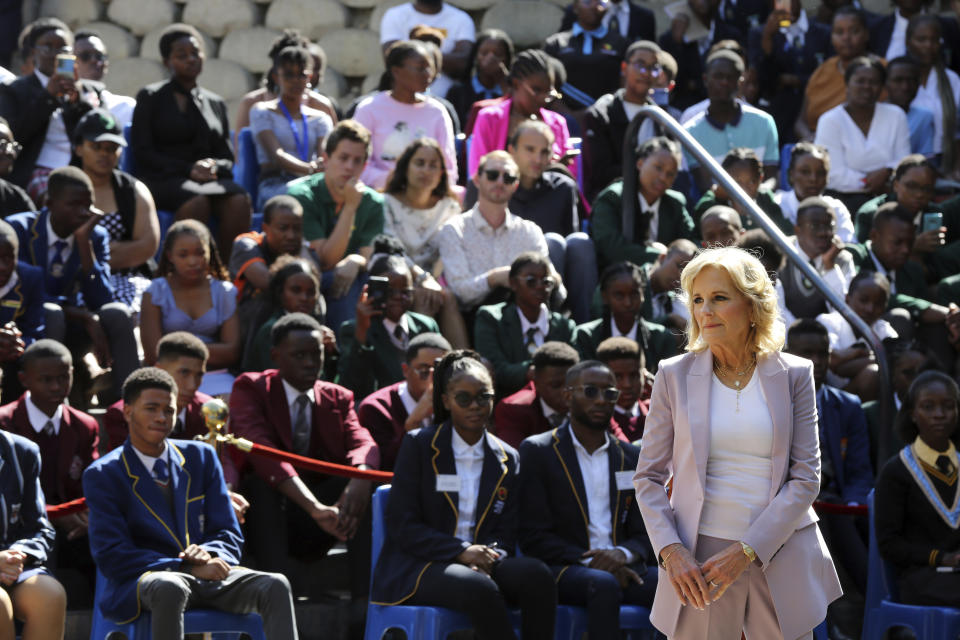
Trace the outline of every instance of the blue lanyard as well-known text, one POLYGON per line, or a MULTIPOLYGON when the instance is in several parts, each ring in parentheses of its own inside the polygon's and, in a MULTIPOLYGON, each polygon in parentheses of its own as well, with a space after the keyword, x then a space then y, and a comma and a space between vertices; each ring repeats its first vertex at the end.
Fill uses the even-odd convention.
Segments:
POLYGON ((278 103, 289 124, 297 149, 297 153, 300 159, 306 162, 310 162, 310 155, 308 141, 308 125, 306 115, 301 112, 302 125, 303 129, 302 134, 302 139, 297 133, 292 116, 282 100, 278 100, 278 103))

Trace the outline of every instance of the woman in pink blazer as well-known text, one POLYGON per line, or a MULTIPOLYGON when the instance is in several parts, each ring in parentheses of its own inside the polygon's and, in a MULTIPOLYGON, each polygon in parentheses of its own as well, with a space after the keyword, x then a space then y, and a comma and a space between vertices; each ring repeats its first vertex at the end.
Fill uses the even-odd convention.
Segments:
POLYGON ((758 259, 737 247, 702 250, 682 271, 681 282, 691 316, 686 354, 662 362, 656 377, 634 482, 646 529, 662 568, 650 619, 668 637, 686 640, 738 640, 742 630, 748 640, 809 638, 826 614, 827 605, 842 593, 812 506, 820 485, 820 463, 814 383, 810 361, 779 352, 785 339, 774 287, 758 259), (664 490, 672 479, 672 492, 664 490))
POLYGON ((539 50, 529 50, 519 53, 512 66, 508 77, 512 97, 482 109, 477 116, 469 146, 468 163, 468 177, 474 176, 481 158, 490 151, 506 149, 509 136, 520 123, 529 119, 540 119, 550 127, 554 134, 553 152, 556 160, 562 160, 569 150, 568 145, 569 133, 565 118, 556 112, 545 109, 545 105, 557 95, 554 86, 554 75, 547 54, 539 50))

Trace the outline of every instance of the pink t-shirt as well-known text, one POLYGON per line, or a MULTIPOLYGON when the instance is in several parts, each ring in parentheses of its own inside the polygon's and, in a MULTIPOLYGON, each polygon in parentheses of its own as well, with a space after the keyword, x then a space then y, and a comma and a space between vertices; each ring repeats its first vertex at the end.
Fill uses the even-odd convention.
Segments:
POLYGON ((362 175, 363 183, 378 190, 385 187, 389 173, 393 170, 397 159, 414 139, 426 137, 435 139, 443 150, 446 167, 451 186, 457 184, 458 174, 453 127, 449 114, 441 104, 427 96, 422 96, 423 101, 412 104, 402 103, 392 98, 388 91, 383 91, 361 102, 356 109, 354 118, 372 132, 372 154, 362 175))

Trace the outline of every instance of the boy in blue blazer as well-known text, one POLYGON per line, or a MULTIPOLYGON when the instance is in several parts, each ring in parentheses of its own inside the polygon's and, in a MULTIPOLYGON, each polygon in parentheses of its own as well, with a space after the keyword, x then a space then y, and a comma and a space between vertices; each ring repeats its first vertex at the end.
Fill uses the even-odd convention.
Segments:
POLYGON ((253 571, 238 566, 243 540, 215 450, 205 443, 167 439, 177 412, 177 387, 171 375, 158 368, 142 368, 130 375, 123 385, 124 415, 129 426, 129 439, 90 467, 83 475, 84 491, 90 511, 89 526, 92 553, 107 582, 99 599, 103 615, 119 621, 132 621, 144 610, 152 611, 151 630, 153 640, 179 640, 183 638, 183 613, 187 605, 238 613, 255 612, 261 614, 267 640, 298 639, 289 584, 284 576, 253 571))

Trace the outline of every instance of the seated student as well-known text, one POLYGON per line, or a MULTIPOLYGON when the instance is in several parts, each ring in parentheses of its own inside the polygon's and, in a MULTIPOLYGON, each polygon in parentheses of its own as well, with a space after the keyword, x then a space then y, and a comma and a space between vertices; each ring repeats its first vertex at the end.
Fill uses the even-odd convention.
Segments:
POLYGON ((172 77, 168 80, 148 85, 137 94, 131 130, 131 150, 136 160, 137 172, 150 189, 160 209, 174 211, 178 220, 194 219, 206 224, 215 217, 218 227, 218 246, 226 253, 237 235, 249 229, 252 210, 250 198, 244 188, 233 179, 234 157, 229 141, 230 133, 226 103, 217 95, 199 86, 197 80, 203 69, 204 58, 203 37, 194 27, 186 24, 173 24, 164 29, 159 40, 159 54, 172 77))
MULTIPOLYGON (((269 271, 269 283, 264 295, 263 303, 258 310, 253 325, 256 329, 248 334, 248 341, 245 346, 241 369, 245 371, 262 371, 276 367, 271 355, 271 329, 278 319, 289 313, 300 312, 311 316, 320 323, 324 322, 323 300, 319 293, 319 277, 312 261, 287 255, 281 256, 274 262, 269 271)), ((323 326, 325 352, 335 351, 335 333, 323 326)))
POLYGON ((576 326, 573 321, 549 310, 546 304, 557 281, 551 275, 551 265, 547 258, 537 252, 523 252, 510 265, 509 280, 513 301, 480 307, 476 317, 475 342, 478 352, 492 363, 498 393, 501 397, 515 392, 534 378, 532 357, 539 347, 550 340, 571 343, 576 326))
MULTIPOLYGON (((830 367, 827 378, 831 385, 857 395, 864 401, 876 400, 879 381, 879 370, 866 338, 857 334, 855 330, 838 311, 818 314, 815 319, 826 328, 829 334, 831 354, 830 367)), ((892 340, 898 338, 898 334, 891 324, 883 317, 890 297, 890 283, 884 275, 876 271, 862 270, 851 280, 845 301, 871 329, 874 335, 881 340, 892 340)))
MULTIPOLYGON (((794 236, 791 241, 801 257, 813 267, 833 292, 844 297, 856 271, 849 253, 843 250, 844 245, 836 234, 836 220, 833 210, 828 201, 816 196, 804 200, 799 204, 794 236)), ((825 297, 793 262, 787 260, 778 272, 777 280, 783 289, 787 309, 793 318, 813 318, 822 313, 826 313, 830 308, 825 297)))
POLYGON ((844 73, 847 94, 845 102, 829 110, 820 117, 815 142, 827 149, 831 160, 827 186, 852 211, 858 210, 864 202, 884 192, 893 170, 901 159, 910 153, 909 129, 905 112, 894 105, 878 102, 887 76, 882 61, 863 56, 850 61, 844 73))
POLYGON ((439 333, 439 327, 432 318, 411 311, 413 282, 411 271, 404 259, 396 255, 374 256, 368 271, 369 276, 386 279, 386 283, 369 280, 357 304, 356 319, 344 322, 339 329, 339 383, 353 391, 358 401, 380 388, 399 382, 403 377, 402 366, 410 340, 421 333, 439 333))
POLYGON ((151 365, 156 362, 158 344, 162 335, 175 331, 189 331, 205 342, 210 355, 208 365, 212 370, 205 377, 201 390, 211 395, 228 394, 234 377, 227 370, 240 360, 239 323, 236 312, 236 291, 221 261, 214 241, 206 227, 195 220, 182 220, 173 224, 167 232, 158 269, 159 277, 153 280, 143 295, 140 325, 145 364, 151 365))
POLYGON ((640 314, 648 322, 660 324, 681 333, 689 320, 689 310, 676 293, 680 290, 680 275, 684 266, 693 258, 697 251, 696 245, 688 239, 678 239, 669 245, 666 252, 660 255, 654 263, 643 266, 646 281, 640 314))
MULTIPOLYGON (((751 148, 736 148, 729 151, 721 162, 721 166, 784 234, 790 236, 793 232, 793 225, 788 222, 776 201, 773 191, 762 186, 764 175, 764 169, 759 158, 751 148)), ((721 184, 712 184, 697 203, 693 211, 693 218, 699 234, 699 220, 708 209, 718 203, 733 207, 740 215, 742 223, 747 230, 760 227, 751 214, 735 200, 721 184)))
MULTIPOLYGON (((611 0, 603 17, 602 25, 617 32, 629 41, 642 40, 652 40, 656 39, 655 16, 651 10, 641 5, 631 1, 611 0)), ((565 31, 571 29, 576 18, 573 2, 565 7, 563 19, 560 30, 565 31)))
POLYGON ((918 154, 911 154, 901 160, 894 171, 891 191, 864 203, 856 214, 855 223, 858 242, 865 242, 869 237, 874 217, 879 207, 888 202, 896 202, 913 218, 916 229, 916 233, 911 253, 911 260, 921 266, 928 281, 938 280, 960 272, 960 246, 957 242, 960 237, 960 221, 933 201, 938 172, 930 160, 918 154), (941 225, 931 229, 925 226, 926 213, 940 214, 941 225))
POLYGON ((5 217, 11 214, 35 210, 35 205, 26 192, 19 186, 5 179, 12 171, 16 160, 22 148, 15 139, 7 119, 0 117, 0 217, 5 217))
MULTIPOLYGON (((830 355, 830 337, 825 327, 812 319, 800 319, 788 328, 785 351, 812 361, 817 404, 821 467, 821 488, 818 501, 849 505, 866 505, 867 495, 874 485, 870 456, 870 439, 866 419, 858 397, 826 384, 830 355)), ((867 548, 850 515, 825 513, 821 515, 820 525, 833 556, 842 562, 862 593, 866 588, 867 570, 867 548)))
MULTIPOLYGON (((95 418, 66 404, 73 381, 73 360, 69 350, 59 342, 42 338, 26 349, 20 363, 19 380, 26 391, 21 397, 0 408, 0 429, 16 434, 32 441, 39 447, 41 462, 39 477, 43 495, 48 504, 54 505, 84 497, 80 475, 99 455, 99 427, 95 418)), ((71 567, 80 570, 92 585, 94 570, 87 539, 87 514, 86 510, 52 520, 58 533, 55 551, 47 557, 53 571, 71 567)))
POLYGON ((740 217, 736 210, 726 205, 713 205, 704 212, 700 219, 701 247, 706 248, 714 246, 735 246, 745 231, 740 217))
POLYGON ((679 238, 693 238, 695 225, 686 208, 686 200, 682 194, 671 189, 681 162, 679 144, 665 137, 655 137, 643 142, 636 151, 637 162, 636 171, 629 171, 622 181, 616 181, 602 191, 593 203, 591 217, 599 267, 604 268, 611 263, 627 260, 640 264, 654 261, 661 251, 650 243, 667 245, 679 238))
POLYGON ((960 559, 958 533, 950 507, 956 503, 957 473, 960 465, 955 444, 960 393, 954 380, 943 373, 930 371, 920 374, 910 387, 896 426, 906 446, 884 465, 878 476, 874 505, 877 543, 882 558, 895 567, 901 603, 922 606, 960 607, 960 591, 957 587, 959 574, 952 570, 960 559))
POLYGON ((101 458, 84 473, 83 486, 90 512, 91 551, 105 580, 100 613, 111 620, 133 620, 144 610, 151 611, 151 637, 160 640, 184 638, 183 614, 188 605, 238 613, 260 613, 266 638, 298 638, 290 586, 284 575, 262 573, 239 566, 244 537, 235 516, 215 449, 205 443, 168 439, 177 411, 177 385, 169 373, 153 367, 136 370, 124 383, 124 415, 130 427, 128 441, 101 458), (187 522, 178 522, 177 513, 187 522))
POLYGON ((412 431, 403 440, 397 460, 385 519, 386 541, 374 571, 371 602, 446 607, 466 614, 479 640, 517 640, 507 606, 520 607, 522 639, 553 639, 557 596, 550 571, 537 558, 516 556, 520 485, 518 474, 518 456, 515 449, 487 431, 494 395, 490 373, 473 351, 454 351, 444 356, 434 370, 434 425, 412 431))
POLYGON ((503 96, 509 88, 507 77, 515 55, 514 43, 505 31, 498 29, 485 29, 478 33, 471 49, 465 75, 467 79, 461 82, 455 82, 447 92, 445 97, 454 106, 460 123, 466 124, 472 105, 479 101, 503 96))
MULTIPOLYGON (((603 23, 609 4, 579 0, 573 3, 574 22, 569 30, 563 30, 548 37, 543 45, 544 52, 560 61, 566 70, 568 82, 594 100, 600 97, 619 84, 622 58, 630 42, 620 32, 619 28, 613 30, 603 23)), ((585 106, 576 101, 564 100, 565 107, 575 110, 582 110, 585 106)))
POLYGON ((288 194, 299 200, 303 208, 303 234, 320 260, 322 272, 322 291, 326 300, 330 323, 336 326, 352 316, 364 280, 363 275, 372 252, 372 239, 383 231, 383 197, 358 179, 370 154, 370 131, 353 119, 339 122, 324 143, 324 172, 302 178, 289 187, 288 194))
POLYGON ((839 238, 845 243, 854 242, 854 226, 850 212, 841 201, 824 193, 830 168, 830 159, 826 149, 810 142, 802 141, 795 144, 791 153, 787 172, 788 185, 781 185, 782 189, 776 193, 775 201, 780 207, 783 216, 792 226, 797 224, 797 209, 800 202, 808 198, 817 196, 823 198, 832 206, 839 238))
MULTIPOLYGON (((686 123, 683 127, 702 144, 705 149, 717 162, 721 162, 729 152, 736 148, 746 147, 753 150, 763 163, 762 175, 764 179, 775 177, 779 171, 779 141, 775 122, 769 114, 736 99, 744 73, 743 59, 728 50, 719 50, 707 58, 703 79, 710 103, 706 110, 686 123)), ((702 191, 706 191, 710 186, 712 178, 708 171, 692 156, 687 153, 686 158, 697 186, 702 191)))
POLYGON ((131 122, 134 108, 136 103, 133 97, 124 95, 115 94, 103 87, 109 68, 110 63, 107 47, 102 35, 97 31, 88 27, 79 30, 74 33, 74 52, 76 59, 77 79, 89 81, 86 83, 97 87, 101 107, 109 112, 119 121, 121 130, 131 122))
POLYGON ((160 237, 159 223, 153 198, 147 186, 129 174, 118 170, 121 151, 126 144, 121 123, 112 113, 99 107, 88 112, 74 128, 73 152, 79 166, 90 179, 94 187, 94 203, 104 214, 100 224, 110 234, 110 277, 114 292, 114 300, 126 304, 135 316, 139 313, 142 292, 150 285, 149 271, 145 264, 156 254, 160 237))
POLYGON ((76 354, 85 353, 91 342, 101 366, 113 363, 113 391, 118 395, 125 375, 139 365, 139 361, 130 312, 126 306, 114 301, 114 291, 110 281, 108 232, 97 224, 102 216, 92 207, 93 187, 91 180, 77 167, 63 167, 49 174, 47 190, 47 207, 37 213, 16 214, 5 219, 15 229, 19 239, 19 260, 44 270, 43 290, 48 301, 45 309, 46 337, 63 342, 76 354))
POLYGON ((333 128, 333 120, 324 112, 307 105, 310 97, 303 94, 312 73, 312 56, 306 46, 290 46, 279 51, 273 60, 277 87, 277 98, 254 104, 249 113, 250 125, 255 141, 255 149, 260 172, 257 188, 258 200, 255 206, 259 211, 270 198, 286 193, 289 182, 299 177, 319 172, 322 166, 319 161, 323 140, 333 128))
POLYGON ((905 55, 887 61, 887 77, 885 86, 887 102, 901 108, 906 113, 909 130, 911 153, 923 155, 928 158, 933 156, 934 140, 936 130, 933 113, 922 106, 912 104, 917 95, 919 88, 920 65, 910 56, 905 55))
POLYGON ((645 365, 645 353, 633 339, 621 336, 607 338, 598 345, 595 358, 605 365, 614 375, 619 396, 614 409, 613 419, 625 436, 627 440, 638 444, 643 434, 645 420, 649 407, 649 401, 642 399, 649 375, 645 365))
POLYGON ((596 253, 592 241, 587 234, 580 231, 579 194, 577 182, 563 171, 547 170, 550 163, 550 152, 553 142, 553 133, 547 125, 539 121, 527 121, 519 124, 509 141, 507 149, 516 162, 519 170, 519 186, 510 199, 509 206, 511 213, 536 223, 544 233, 551 261, 562 276, 570 294, 571 313, 576 320, 586 320, 589 316, 589 298, 596 285, 596 253))
POLYGON ((45 331, 43 269, 18 260, 19 248, 19 239, 13 227, 0 219, 0 367, 3 371, 2 380, 3 398, 17 397, 23 392, 16 375, 19 360, 25 348, 43 336, 45 331))
POLYGON ((718 17, 720 1, 699 2, 687 0, 687 6, 677 11, 668 29, 659 35, 658 44, 675 58, 679 71, 676 78, 676 86, 671 101, 679 109, 684 110, 705 97, 702 77, 705 70, 704 57, 714 44, 724 40, 745 41, 746 34, 718 17))
MULTIPOLYGON (((741 59, 745 66, 747 63, 747 54, 741 42, 731 39, 727 39, 718 41, 711 45, 701 57, 703 59, 708 58, 718 51, 723 50, 729 51, 741 59)), ((704 99, 682 110, 677 120, 681 125, 685 125, 695 117, 705 112, 711 103, 709 97, 704 99)), ((739 102, 747 101, 745 94, 745 88, 747 84, 746 74, 741 85, 736 97, 739 102)), ((702 84, 702 77, 699 82, 702 84)))
MULTIPOLYGON (((346 388, 317 379, 323 368, 321 324, 304 313, 291 313, 277 320, 272 329, 272 357, 278 369, 241 374, 237 379, 230 397, 231 430, 239 436, 261 444, 313 458, 364 469, 379 467, 379 449, 368 431, 361 426, 354 411, 354 395, 346 388)), ((260 567, 289 570, 289 554, 325 552, 338 540, 347 540, 352 595, 364 598, 369 586, 370 541, 368 505, 371 493, 370 480, 329 476, 306 472, 300 475, 292 465, 261 457, 248 457, 253 473, 246 476, 244 493, 252 504, 248 517, 249 548, 260 567)), ((226 478, 232 486, 238 486, 236 478, 226 478)))
MULTIPOLYGON (((519 173, 515 160, 506 151, 493 151, 483 157, 473 180, 477 187, 478 200, 473 208, 450 220, 441 230, 437 240, 444 269, 444 277, 459 301, 462 310, 470 312, 486 302, 498 302, 504 299, 509 283, 510 263, 522 252, 534 251, 546 257, 548 253, 548 247, 542 231, 534 222, 520 218, 509 211, 508 203, 519 185, 518 179, 519 173)), ((559 297, 565 297, 563 285, 559 282, 559 297)))
MULTIPOLYGON (((655 82, 664 76, 665 72, 657 56, 663 53, 657 44, 649 40, 642 40, 629 45, 624 55, 620 70, 624 87, 600 97, 585 112, 583 126, 584 131, 583 146, 584 195, 591 203, 601 191, 618 178, 622 177, 623 144, 628 126, 641 107, 655 103, 653 99, 655 82)), ((650 132, 640 132, 640 138, 645 139, 652 136, 658 127, 651 122, 650 132)))
POLYGON ((517 446, 528 437, 560 426, 567 418, 568 407, 563 400, 562 394, 567 370, 579 362, 580 358, 576 351, 568 344, 556 341, 546 342, 535 351, 532 361, 533 379, 523 388, 499 401, 494 409, 494 423, 497 436, 512 446, 517 446))
MULTIPOLYGON (((659 361, 678 354, 677 342, 666 327, 642 317, 645 300, 644 290, 647 283, 643 269, 633 263, 624 261, 612 264, 605 269, 600 280, 600 293, 603 304, 602 318, 579 325, 576 329, 574 342, 582 360, 595 359, 598 345, 613 336, 624 336, 639 343, 646 356, 646 361, 651 363, 651 371, 655 372, 659 361)), ((684 318, 682 305, 678 302, 676 312, 684 318)), ((667 260, 676 260, 678 251, 672 256, 668 255, 667 260)))
POLYGON ((552 569, 557 583, 558 602, 587 607, 589 637, 594 638, 618 638, 621 603, 650 606, 657 585, 657 567, 637 504, 631 479, 639 456, 639 448, 617 440, 607 433, 619 394, 613 372, 597 360, 581 361, 567 372, 564 395, 570 409, 569 420, 557 430, 529 437, 520 446, 521 466, 519 522, 520 548, 525 555, 542 560, 552 569))
POLYGON ((357 415, 360 422, 370 433, 379 446, 382 470, 392 470, 404 435, 409 431, 429 426, 433 423, 432 375, 437 362, 452 349, 450 344, 442 335, 435 333, 422 333, 410 340, 403 366, 403 380, 380 389, 367 396, 357 407, 357 415))
POLYGON ((233 242, 228 268, 237 292, 237 308, 241 335, 247 335, 264 302, 263 297, 270 281, 269 269, 280 256, 289 255, 301 258, 318 265, 316 259, 303 237, 303 209, 299 201, 289 195, 279 195, 269 199, 263 209, 262 232, 252 231, 239 235, 233 242))
POLYGON ((17 507, 17 516, 3 527, 0 539, 0 561, 4 565, 0 581, 0 633, 6 638, 16 638, 15 619, 23 622, 22 637, 48 639, 63 638, 66 613, 66 593, 62 585, 48 573, 45 565, 54 545, 55 532, 46 516, 46 504, 40 484, 41 461, 37 445, 21 436, 0 431, 0 504, 5 510, 17 507))

